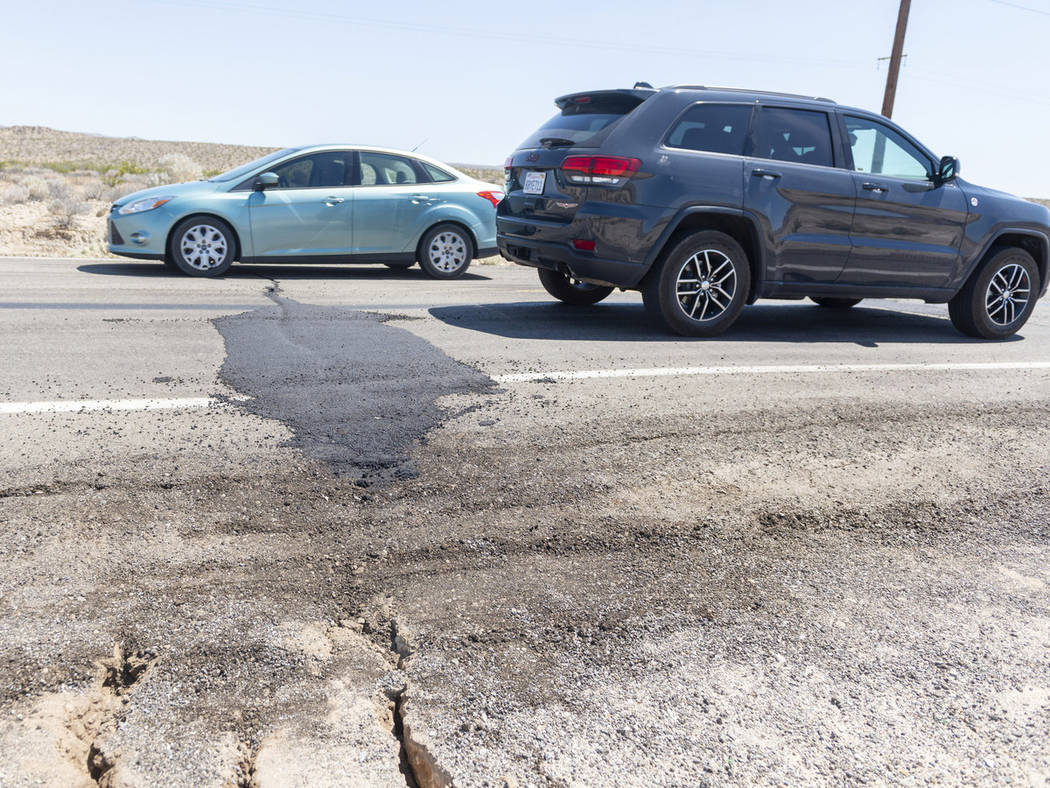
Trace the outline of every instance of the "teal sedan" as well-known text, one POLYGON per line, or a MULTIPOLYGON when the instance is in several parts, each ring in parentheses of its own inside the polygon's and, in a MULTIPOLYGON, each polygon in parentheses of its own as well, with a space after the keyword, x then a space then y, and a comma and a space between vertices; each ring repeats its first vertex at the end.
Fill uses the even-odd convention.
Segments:
POLYGON ((463 275, 472 259, 496 254, 495 208, 504 195, 500 187, 478 181, 445 164, 417 155, 388 149, 333 145, 283 149, 207 180, 153 188, 128 195, 112 205, 108 222, 108 246, 110 253, 138 259, 156 259, 189 276, 220 276, 236 261, 247 263, 374 263, 405 269, 418 262, 423 271, 435 278, 450 279, 463 275))

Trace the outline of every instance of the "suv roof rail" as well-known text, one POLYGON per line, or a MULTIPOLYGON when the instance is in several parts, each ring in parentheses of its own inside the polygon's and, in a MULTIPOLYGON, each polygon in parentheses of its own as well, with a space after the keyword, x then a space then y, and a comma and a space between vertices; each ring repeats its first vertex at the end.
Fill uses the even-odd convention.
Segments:
POLYGON ((668 89, 689 90, 706 90, 710 91, 742 93, 758 95, 800 99, 816 101, 833 104, 838 103, 833 100, 825 97, 811 96, 782 92, 731 87, 696 85, 672 85, 668 89))
POLYGON ((633 89, 646 89, 655 90, 652 85, 648 82, 643 81, 639 81, 634 84, 633 89))

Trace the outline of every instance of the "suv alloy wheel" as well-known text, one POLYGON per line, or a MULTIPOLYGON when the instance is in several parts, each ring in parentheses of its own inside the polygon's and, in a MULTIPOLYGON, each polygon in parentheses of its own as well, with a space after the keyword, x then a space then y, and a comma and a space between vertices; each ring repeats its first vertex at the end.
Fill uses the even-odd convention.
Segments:
POLYGON ((732 237, 717 231, 700 231, 680 240, 647 277, 642 290, 645 307, 652 318, 667 328, 683 336, 714 336, 727 330, 737 319, 748 297, 751 279, 750 263, 744 250, 732 237))

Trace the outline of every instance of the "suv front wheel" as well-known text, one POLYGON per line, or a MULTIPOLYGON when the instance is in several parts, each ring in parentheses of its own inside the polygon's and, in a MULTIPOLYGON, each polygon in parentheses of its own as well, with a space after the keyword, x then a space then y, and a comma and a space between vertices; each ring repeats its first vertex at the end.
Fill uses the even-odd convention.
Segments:
POLYGON ((642 290, 645 307, 651 318, 671 331, 684 336, 712 336, 722 333, 736 321, 746 301, 750 286, 750 263, 744 250, 732 237, 717 231, 702 231, 690 235, 679 241, 648 274, 642 290))
POLYGON ((1005 339, 1017 332, 1029 318, 1040 290, 1039 270, 1029 252, 1019 248, 1007 247, 994 252, 949 303, 949 313, 953 324, 962 334, 985 339, 1005 339))

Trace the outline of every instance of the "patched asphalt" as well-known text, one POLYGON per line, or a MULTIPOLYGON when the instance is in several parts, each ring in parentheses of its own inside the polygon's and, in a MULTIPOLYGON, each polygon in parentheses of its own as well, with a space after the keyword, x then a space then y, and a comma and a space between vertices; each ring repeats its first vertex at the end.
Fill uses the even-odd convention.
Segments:
POLYGON ((291 429, 294 437, 286 444, 323 463, 336 474, 357 476, 363 485, 415 474, 410 454, 414 445, 443 420, 445 413, 436 400, 447 395, 485 392, 494 385, 488 376, 449 357, 436 346, 401 327, 390 325, 391 315, 334 307, 312 307, 271 291, 273 306, 215 319, 215 325, 225 341, 226 357, 220 372, 222 381, 249 400, 234 400, 236 405, 255 415, 279 421, 291 429))

